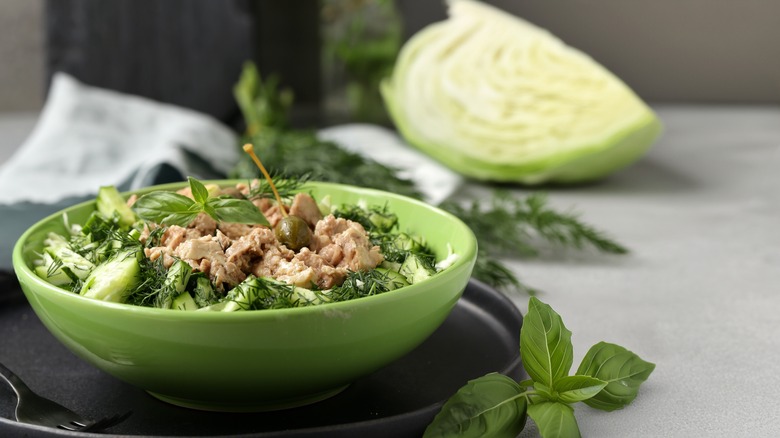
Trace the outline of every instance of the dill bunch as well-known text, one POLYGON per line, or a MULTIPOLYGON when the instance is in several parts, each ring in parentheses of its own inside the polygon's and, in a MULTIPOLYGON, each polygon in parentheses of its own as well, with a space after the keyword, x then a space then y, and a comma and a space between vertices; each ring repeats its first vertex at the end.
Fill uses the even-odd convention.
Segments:
MULTIPOLYGON (((282 199, 291 199, 298 193, 306 182, 310 180, 309 174, 305 174, 292 177, 279 172, 271 174, 274 186, 282 199)), ((248 200, 264 198, 273 199, 275 196, 271 185, 265 178, 259 178, 256 185, 251 186, 249 193, 247 196, 248 200)))
POLYGON ((465 206, 451 201, 445 201, 439 207, 459 217, 472 229, 479 240, 480 247, 492 254, 497 255, 534 256, 540 251, 533 241, 536 235, 549 243, 559 246, 580 249, 591 247, 603 253, 626 254, 628 250, 602 232, 585 223, 575 214, 555 211, 547 205, 547 195, 539 192, 531 194, 522 199, 515 198, 505 191, 496 191, 493 196, 487 203, 477 200, 465 206))
POLYGON ((368 271, 350 271, 342 284, 331 289, 328 295, 329 300, 333 302, 345 301, 380 294, 393 289, 392 281, 387 274, 376 270, 368 271))
POLYGON ((524 284, 498 259, 502 257, 533 257, 539 254, 539 239, 555 246, 580 250, 589 247, 603 253, 620 254, 628 253, 628 249, 612 239, 604 233, 585 223, 576 214, 559 212, 548 207, 546 194, 537 192, 520 199, 513 197, 506 191, 496 190, 490 200, 484 201, 477 200, 465 205, 449 201, 442 203, 440 207, 458 217, 471 228, 478 240, 479 250, 476 264, 473 273, 474 277, 492 286, 502 289, 513 289, 534 295, 535 289, 524 284))

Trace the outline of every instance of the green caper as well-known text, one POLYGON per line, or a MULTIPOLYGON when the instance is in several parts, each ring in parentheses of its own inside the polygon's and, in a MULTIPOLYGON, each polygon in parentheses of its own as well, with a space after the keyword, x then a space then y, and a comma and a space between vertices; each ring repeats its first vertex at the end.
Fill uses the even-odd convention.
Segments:
POLYGON ((311 241, 312 235, 311 231, 307 223, 302 218, 295 216, 289 215, 285 217, 275 226, 274 231, 277 240, 293 251, 297 251, 309 245, 311 241))

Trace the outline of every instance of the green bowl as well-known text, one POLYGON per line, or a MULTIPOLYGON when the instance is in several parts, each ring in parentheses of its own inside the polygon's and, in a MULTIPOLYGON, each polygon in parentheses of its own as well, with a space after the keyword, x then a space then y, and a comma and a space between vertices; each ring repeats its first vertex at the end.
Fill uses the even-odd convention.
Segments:
MULTIPOLYGON (((330 194, 334 204, 363 202, 387 206, 398 215, 401 228, 424 237, 433 250, 442 257, 447 255, 448 245, 460 256, 454 264, 434 277, 404 288, 365 298, 302 308, 223 313, 217 312, 190 312, 133 306, 86 298, 50 284, 35 275, 31 268, 47 232, 64 232, 63 213, 71 223, 83 223, 96 206, 94 202, 81 203, 50 216, 33 225, 20 237, 13 250, 13 265, 22 288, 34 311, 52 334, 75 354, 98 368, 167 402, 191 408, 225 411, 257 411, 281 409, 312 403, 338 393, 355 380, 377 370, 403 356, 423 342, 445 320, 466 287, 476 258, 477 244, 471 229, 451 214, 416 200, 385 192, 327 183, 309 183, 307 189, 318 199, 330 194)), ((184 187, 183 182, 147 188, 136 193, 184 187)), ((221 184, 233 184, 238 181, 209 181, 221 184)))

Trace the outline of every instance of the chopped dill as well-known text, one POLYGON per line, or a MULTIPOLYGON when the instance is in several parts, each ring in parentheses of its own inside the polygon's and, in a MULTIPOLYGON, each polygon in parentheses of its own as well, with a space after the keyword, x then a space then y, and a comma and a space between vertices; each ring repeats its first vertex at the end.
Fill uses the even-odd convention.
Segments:
POLYGON ((168 227, 162 226, 155 226, 150 228, 146 241, 145 248, 151 248, 161 246, 161 241, 164 234, 168 227))
POLYGON ((161 295, 170 295, 170 293, 165 294, 165 285, 168 272, 163 263, 163 256, 153 261, 147 257, 143 257, 139 262, 140 266, 140 281, 136 287, 128 294, 126 301, 129 304, 151 307, 160 307, 164 299, 161 295))
POLYGON ((377 270, 369 271, 350 271, 342 284, 331 289, 328 295, 331 301, 335 302, 344 301, 380 294, 388 291, 394 289, 394 285, 388 274, 377 270))
POLYGON ((303 301, 299 300, 295 291, 295 286, 263 277, 250 276, 245 280, 230 291, 227 296, 227 299, 236 303, 241 310, 252 310, 275 309, 287 308, 299 306, 303 301))

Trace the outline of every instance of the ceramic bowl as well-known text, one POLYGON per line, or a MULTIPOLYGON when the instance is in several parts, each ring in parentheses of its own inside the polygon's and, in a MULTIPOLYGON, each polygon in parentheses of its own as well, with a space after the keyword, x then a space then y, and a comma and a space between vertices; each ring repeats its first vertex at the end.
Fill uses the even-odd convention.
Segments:
MULTIPOLYGON (((218 312, 188 312, 112 303, 83 297, 50 284, 35 275, 31 268, 46 234, 51 231, 64 232, 63 213, 71 223, 82 223, 95 208, 94 202, 80 203, 33 224, 14 246, 13 265, 22 288, 34 311, 52 334, 75 354, 96 367, 161 399, 185 407, 223 411, 256 411, 280 409, 312 403, 338 393, 359 377, 369 374, 403 356, 420 344, 445 320, 466 287, 476 258, 477 244, 472 231, 453 215, 416 200, 385 192, 327 183, 309 183, 308 190, 318 199, 330 194, 334 204, 363 202, 387 206, 398 215, 401 228, 424 237, 435 252, 444 258, 449 244, 459 257, 453 265, 430 279, 394 291, 355 300, 301 308, 222 313, 218 312)), ((136 193, 159 189, 174 190, 185 186, 177 183, 147 188, 136 193)), ((238 181, 208 181, 228 185, 238 181)))

